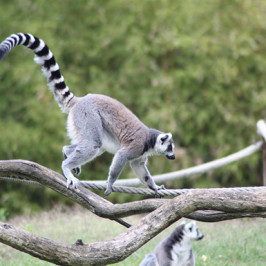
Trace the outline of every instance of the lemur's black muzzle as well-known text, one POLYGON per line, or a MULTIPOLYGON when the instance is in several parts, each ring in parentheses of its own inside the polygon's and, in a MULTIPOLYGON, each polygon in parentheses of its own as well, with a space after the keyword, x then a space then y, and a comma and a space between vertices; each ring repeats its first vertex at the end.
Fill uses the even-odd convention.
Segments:
POLYGON ((167 158, 171 160, 174 160, 175 159, 175 155, 166 155, 167 158))
POLYGON ((202 235, 200 236, 195 240, 200 240, 204 238, 204 235, 202 235))

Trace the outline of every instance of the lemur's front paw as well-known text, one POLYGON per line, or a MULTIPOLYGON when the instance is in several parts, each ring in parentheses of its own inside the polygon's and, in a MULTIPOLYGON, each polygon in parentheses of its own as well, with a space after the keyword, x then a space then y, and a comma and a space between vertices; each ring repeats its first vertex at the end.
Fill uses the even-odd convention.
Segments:
POLYGON ((160 186, 156 185, 153 187, 150 188, 156 192, 158 192, 158 190, 165 190, 165 186, 163 185, 160 186))
POLYGON ((164 185, 158 186, 156 184, 155 190, 154 188, 155 194, 155 198, 159 198, 164 197, 157 192, 160 190, 165 190, 165 186, 164 185))
POLYGON ((164 185, 160 185, 162 186, 157 186, 157 189, 160 190, 165 190, 166 189, 164 185))
POLYGON ((67 178, 67 185, 66 186, 68 189, 71 184, 72 184, 72 187, 76 189, 77 189, 80 183, 80 180, 74 177, 70 177, 72 178, 67 178))
POLYGON ((106 197, 112 193, 113 191, 112 186, 107 186, 106 191, 105 189, 104 196, 106 197))

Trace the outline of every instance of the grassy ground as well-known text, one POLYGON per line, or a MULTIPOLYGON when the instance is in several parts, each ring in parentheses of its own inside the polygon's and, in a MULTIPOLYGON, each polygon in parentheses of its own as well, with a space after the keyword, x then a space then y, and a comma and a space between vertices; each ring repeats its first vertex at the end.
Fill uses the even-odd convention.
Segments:
MULTIPOLYGON (((241 219, 237 220, 217 223, 198 223, 199 230, 205 235, 204 239, 193 244, 197 265, 250 265, 259 266, 265 265, 266 257, 266 222, 262 219, 241 219)), ((55 208, 53 211, 43 212, 35 216, 26 215, 13 219, 8 222, 34 233, 63 242, 73 243, 80 238, 85 242, 99 241, 111 238, 124 230, 123 227, 113 222, 99 218, 82 209, 63 209, 55 208)), ((0 266, 39 265, 53 265, 32 257, 2 244, 0 244, 0 266)), ((160 240, 171 232, 175 225, 173 225, 148 243, 124 261, 116 264, 120 266, 125 265, 138 265, 145 255, 151 251, 160 240)), ((131 223, 135 223, 140 218, 135 216, 128 219, 131 223)))

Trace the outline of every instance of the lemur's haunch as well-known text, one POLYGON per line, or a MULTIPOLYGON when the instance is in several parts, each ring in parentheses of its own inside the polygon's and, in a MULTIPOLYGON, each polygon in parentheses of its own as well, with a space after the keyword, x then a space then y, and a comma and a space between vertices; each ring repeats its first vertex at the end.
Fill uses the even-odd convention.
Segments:
POLYGON ((44 41, 30 34, 17 33, 12 35, 0 44, 0 60, 13 48, 18 45, 23 45, 32 50, 35 54, 35 62, 40 65, 55 99, 63 112, 68 113, 67 128, 68 134, 71 139, 71 145, 63 147, 63 152, 65 159, 62 163, 62 169, 67 181, 67 188, 71 184, 76 188, 80 181, 71 173, 72 168, 76 174, 80 174, 82 165, 92 160, 106 151, 115 154, 112 163, 110 167, 105 195, 109 195, 112 191, 112 186, 122 171, 128 160, 132 169, 141 181, 144 184, 155 191, 165 188, 162 186, 157 186, 151 176, 146 166, 148 156, 155 155, 164 155, 169 159, 175 159, 174 150, 174 145, 171 133, 164 133, 154 129, 149 128, 145 125, 128 109, 121 103, 116 100, 104 95, 94 94, 89 94, 83 97, 78 97, 74 96, 66 85, 54 56, 44 41))

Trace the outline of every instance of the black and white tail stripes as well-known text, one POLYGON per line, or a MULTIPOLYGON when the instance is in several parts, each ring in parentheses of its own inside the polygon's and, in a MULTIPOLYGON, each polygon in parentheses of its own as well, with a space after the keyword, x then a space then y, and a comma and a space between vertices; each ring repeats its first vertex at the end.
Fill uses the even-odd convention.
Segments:
POLYGON ((0 60, 13 48, 18 45, 23 45, 27 47, 32 50, 35 54, 34 61, 38 64, 42 66, 42 70, 44 75, 47 79, 48 84, 58 104, 61 108, 63 112, 68 112, 69 107, 70 103, 74 96, 69 90, 64 81, 64 77, 61 75, 59 67, 55 59, 53 54, 43 40, 40 39, 30 34, 17 33, 19 34, 13 34, 9 37, 4 40, 0 45, 0 60))

